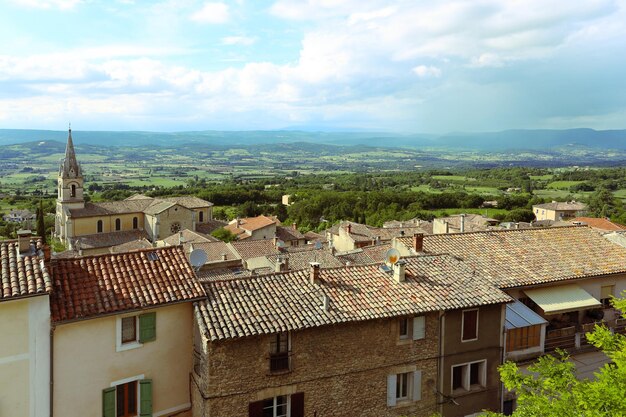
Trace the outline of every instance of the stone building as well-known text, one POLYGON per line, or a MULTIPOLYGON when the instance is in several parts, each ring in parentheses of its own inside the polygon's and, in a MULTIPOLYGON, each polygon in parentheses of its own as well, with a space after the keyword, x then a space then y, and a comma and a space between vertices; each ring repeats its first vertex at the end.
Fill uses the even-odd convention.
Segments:
POLYGON ((426 416, 445 411, 450 415, 465 415, 488 409, 499 410, 500 393, 489 390, 493 386, 500 387, 491 371, 501 363, 498 358, 485 358, 482 351, 466 352, 461 359, 468 364, 466 396, 488 392, 494 398, 483 403, 467 401, 458 402, 453 414, 443 407, 451 399, 439 386, 452 386, 452 376, 441 371, 441 366, 452 366, 455 357, 443 361, 441 319, 447 311, 451 318, 467 310, 481 310, 481 319, 501 333, 504 305, 510 298, 476 275, 462 263, 447 255, 409 257, 391 268, 378 264, 322 269, 314 262, 308 269, 267 275, 251 275, 203 282, 208 298, 194 304, 197 323, 194 336, 195 361, 192 376, 193 415, 198 417, 285 416, 347 417, 426 416), (482 362, 480 378, 476 381, 470 376, 473 363, 482 362))
POLYGON ((76 158, 70 129, 64 158, 61 164, 58 177, 58 193, 55 222, 55 234, 69 249, 81 251, 85 254, 96 254, 107 253, 110 247, 146 238, 152 243, 185 229, 196 230, 196 227, 208 222, 212 219, 212 203, 190 196, 160 199, 139 195, 132 196, 122 201, 92 203, 85 201, 83 193, 84 189, 84 179, 82 169, 76 158))

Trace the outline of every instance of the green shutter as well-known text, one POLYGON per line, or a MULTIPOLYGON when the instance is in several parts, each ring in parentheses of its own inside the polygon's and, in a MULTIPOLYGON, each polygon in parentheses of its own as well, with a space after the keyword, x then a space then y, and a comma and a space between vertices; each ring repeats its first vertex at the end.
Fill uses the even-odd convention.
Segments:
POLYGON ((139 380, 140 388, 140 417, 152 417, 152 380, 149 379, 139 380))
POLYGON ((139 336, 139 341, 142 343, 153 341, 156 339, 156 312, 149 313, 143 314, 139 316, 139 329, 140 327, 139 336))
POLYGON ((113 387, 102 390, 103 406, 103 414, 102 412, 103 417, 115 417, 116 413, 116 387, 113 387))

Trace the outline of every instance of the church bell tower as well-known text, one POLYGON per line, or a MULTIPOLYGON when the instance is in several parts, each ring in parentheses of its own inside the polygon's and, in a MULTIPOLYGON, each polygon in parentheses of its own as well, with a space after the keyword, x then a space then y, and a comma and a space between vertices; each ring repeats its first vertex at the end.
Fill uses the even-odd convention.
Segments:
POLYGON ((85 207, 83 192, 83 188, 84 182, 81 168, 76 159, 72 138, 71 127, 69 130, 64 159, 62 160, 58 176, 58 186, 57 205, 55 223, 55 231, 58 238, 65 242, 72 236, 70 225, 71 221, 70 209, 80 209, 85 207))

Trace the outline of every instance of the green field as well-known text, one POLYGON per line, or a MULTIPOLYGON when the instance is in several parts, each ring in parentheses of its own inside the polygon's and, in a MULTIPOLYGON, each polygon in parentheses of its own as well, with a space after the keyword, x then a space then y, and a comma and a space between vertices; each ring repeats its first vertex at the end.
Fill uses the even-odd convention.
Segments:
POLYGON ((433 175, 432 178, 441 181, 460 183, 470 182, 472 181, 476 181, 476 179, 474 178, 469 178, 465 176, 457 175, 433 175))
POLYGON ((585 181, 554 181, 550 183, 546 186, 550 189, 568 190, 573 186, 577 185, 584 182, 585 181))

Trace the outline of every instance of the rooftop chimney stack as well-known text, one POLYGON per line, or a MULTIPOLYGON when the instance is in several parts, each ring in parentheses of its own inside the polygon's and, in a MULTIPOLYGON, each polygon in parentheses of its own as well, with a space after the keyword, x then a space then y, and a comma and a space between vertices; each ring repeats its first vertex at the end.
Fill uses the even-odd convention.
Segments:
POLYGON ((350 223, 348 223, 346 227, 346 230, 349 235, 351 232, 351 227, 352 227, 350 223))
POLYGON ((395 281, 399 283, 404 282, 406 278, 405 270, 406 266, 406 261, 402 260, 401 260, 394 264, 393 267, 393 276, 395 281))
POLYGON ((19 253, 22 254, 27 254, 31 250, 30 243, 32 233, 31 230, 26 230, 22 229, 17 231, 18 241, 19 253))
POLYGON ((226 261, 227 259, 227 255, 226 253, 222 253, 221 255, 221 259, 222 261, 226 261))
POLYGON ((292 229, 295 231, 297 231, 297 223, 293 222, 295 223, 292 223, 292 229))
POLYGON ((327 312, 329 311, 330 305, 330 298, 328 295, 324 294, 322 297, 322 306, 324 311, 327 312))
POLYGON ((310 283, 315 284, 319 284, 321 283, 320 278, 320 264, 317 262, 311 262, 310 265, 310 283))
POLYGON ((424 234, 422 233, 417 233, 413 235, 413 249, 418 253, 423 252, 423 244, 424 234))
POLYGON ((42 249, 44 257, 44 260, 46 263, 50 261, 51 259, 51 248, 50 246, 46 244, 47 245, 43 245, 42 249))
POLYGON ((465 214, 460 214, 460 232, 463 233, 465 232, 465 214))

